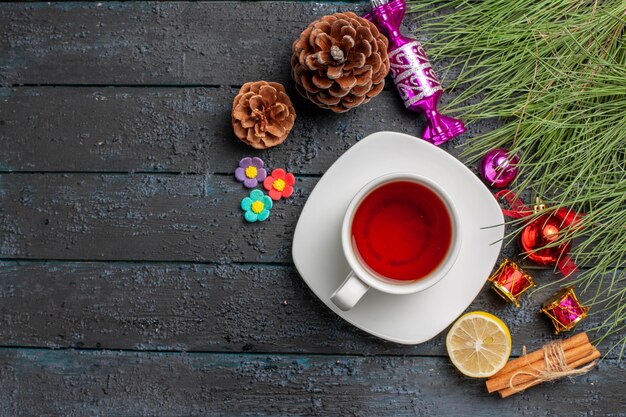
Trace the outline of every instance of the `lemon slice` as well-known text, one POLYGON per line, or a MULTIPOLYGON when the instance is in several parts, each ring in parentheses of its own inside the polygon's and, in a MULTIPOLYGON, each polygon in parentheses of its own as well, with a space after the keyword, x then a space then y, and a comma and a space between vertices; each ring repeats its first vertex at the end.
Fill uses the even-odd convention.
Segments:
POLYGON ((510 333, 505 323, 495 316, 485 312, 478 311, 465 314, 454 323, 447 335, 446 344, 448 354, 453 364, 466 376, 479 378, 492 376, 506 364, 510 355, 512 343, 510 333))

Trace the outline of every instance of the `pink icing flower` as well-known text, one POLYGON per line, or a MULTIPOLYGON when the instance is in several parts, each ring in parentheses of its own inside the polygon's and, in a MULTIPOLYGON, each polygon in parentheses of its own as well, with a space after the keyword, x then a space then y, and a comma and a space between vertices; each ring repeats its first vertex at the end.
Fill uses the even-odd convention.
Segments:
POLYGON ((280 200, 280 198, 287 198, 291 196, 294 190, 295 178, 292 173, 288 173, 283 169, 279 168, 273 170, 270 176, 266 177, 263 183, 264 188, 268 190, 268 194, 274 201, 280 200))

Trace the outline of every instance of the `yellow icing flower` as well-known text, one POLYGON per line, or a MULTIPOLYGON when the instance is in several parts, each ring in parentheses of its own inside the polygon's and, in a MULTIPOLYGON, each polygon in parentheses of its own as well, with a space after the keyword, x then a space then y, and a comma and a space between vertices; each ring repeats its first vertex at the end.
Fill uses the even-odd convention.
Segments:
POLYGON ((283 179, 279 178, 274 181, 273 184, 274 189, 281 192, 283 191, 286 185, 286 183, 283 179))
POLYGON ((251 206, 251 210, 255 213, 258 214, 262 212, 264 208, 264 204, 260 201, 254 201, 251 206))
POLYGON ((257 169, 255 166, 249 165, 245 170, 245 174, 247 178, 256 178, 257 174, 257 169))

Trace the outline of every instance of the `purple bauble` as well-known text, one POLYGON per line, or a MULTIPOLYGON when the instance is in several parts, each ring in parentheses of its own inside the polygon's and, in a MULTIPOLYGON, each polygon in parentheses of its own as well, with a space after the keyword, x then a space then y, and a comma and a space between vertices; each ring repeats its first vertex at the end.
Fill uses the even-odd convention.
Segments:
POLYGON ((518 175, 519 171, 517 165, 519 162, 519 157, 516 155, 510 155, 509 151, 503 148, 498 148, 488 151, 480 161, 480 172, 485 182, 494 187, 501 188, 508 186, 518 175))

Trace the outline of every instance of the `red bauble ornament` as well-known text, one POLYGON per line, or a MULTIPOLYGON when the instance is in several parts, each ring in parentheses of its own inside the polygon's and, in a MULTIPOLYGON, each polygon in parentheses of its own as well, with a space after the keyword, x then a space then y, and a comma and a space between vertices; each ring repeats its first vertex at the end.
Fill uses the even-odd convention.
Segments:
POLYGON ((523 228, 520 235, 520 248, 530 260, 539 265, 549 266, 556 265, 560 258, 568 254, 571 247, 571 240, 568 240, 557 246, 544 247, 558 240, 561 236, 561 232, 563 221, 559 216, 551 214, 543 215, 535 219, 523 228))
MULTIPOLYGON (((583 214, 574 212, 568 209, 561 208, 549 213, 542 214, 528 223, 522 230, 520 236, 520 247, 524 253, 530 260, 539 265, 548 266, 556 265, 561 272, 567 277, 578 269, 570 255, 571 239, 562 239, 563 229, 570 227, 576 229, 582 229, 582 220, 583 214), (559 245, 550 245, 561 240, 559 245)), ((501 209, 505 215, 515 218, 523 218, 547 209, 538 197, 536 205, 531 208, 525 206, 515 194, 509 190, 502 190, 495 194, 495 198, 504 198, 512 209, 501 209)))

